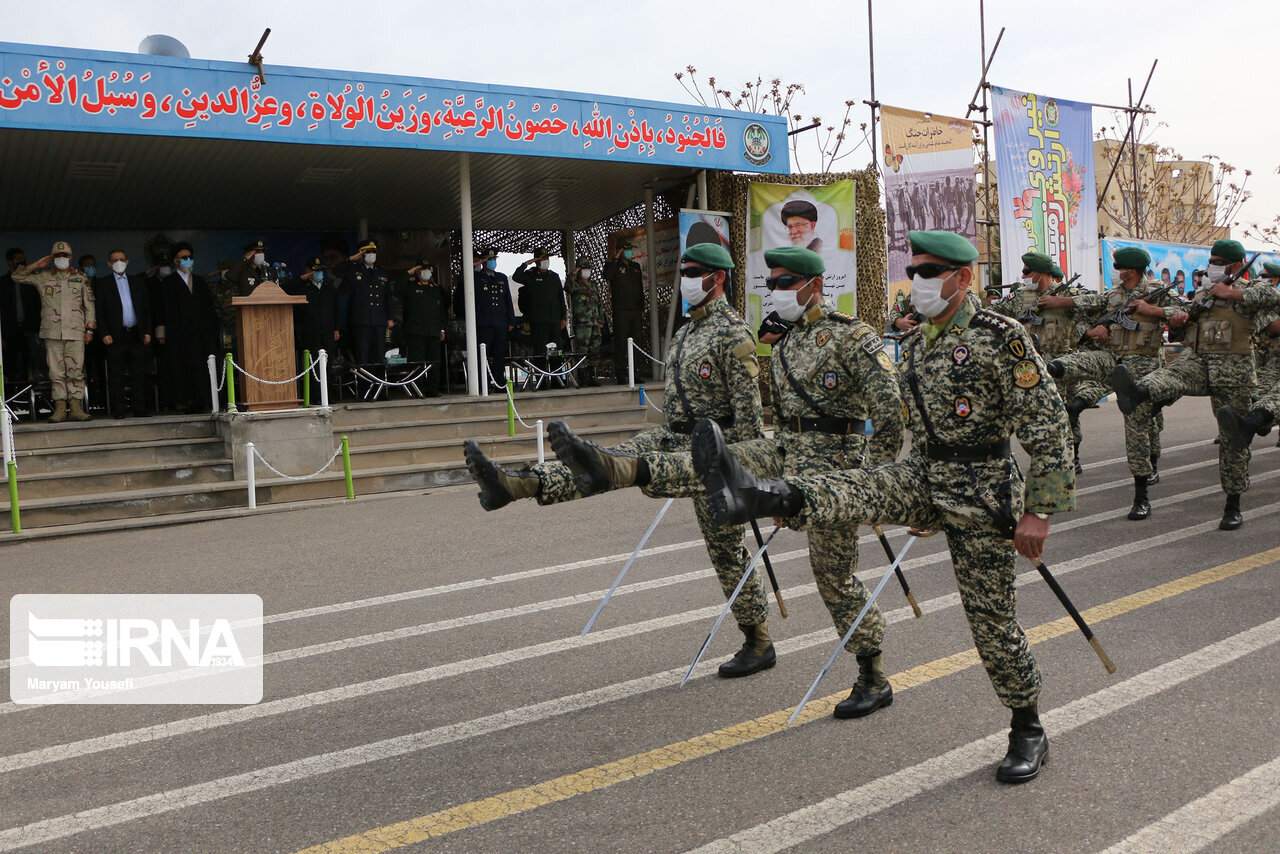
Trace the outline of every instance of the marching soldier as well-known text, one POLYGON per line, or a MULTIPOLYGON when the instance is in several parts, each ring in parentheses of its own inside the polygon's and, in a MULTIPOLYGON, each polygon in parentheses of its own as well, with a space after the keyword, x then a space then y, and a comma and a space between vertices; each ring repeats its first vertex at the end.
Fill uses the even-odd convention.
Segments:
POLYGON ((907 460, 865 469, 761 481, 738 463, 714 423, 700 422, 693 438, 693 461, 715 518, 725 524, 758 517, 784 517, 787 525, 805 530, 891 522, 944 532, 973 639, 1000 701, 1012 710, 1008 752, 996 771, 999 782, 1020 783, 1036 778, 1048 754, 1048 741, 1036 711, 1042 678, 1015 613, 1015 551, 1035 561, 1043 552, 1050 514, 1074 509, 1074 483, 1065 410, 1026 331, 1019 324, 981 309, 966 297, 977 253, 969 241, 949 232, 911 231, 913 300, 928 321, 904 340, 904 356, 899 366, 914 442, 907 460), (1011 455, 1009 439, 1014 433, 1032 457, 1026 483, 1011 455))
MULTIPOLYGON (((1254 396, 1260 397, 1265 396, 1280 379, 1280 318, 1269 322, 1255 337, 1255 354, 1257 362, 1258 381, 1254 396)), ((1265 261, 1259 283, 1274 289, 1280 281, 1280 264, 1265 261)))
MULTIPOLYGON (((1133 377, 1142 378, 1162 366, 1163 324, 1178 302, 1170 291, 1148 300, 1156 286, 1145 275, 1151 260, 1149 254, 1139 247, 1124 247, 1113 254, 1113 286, 1106 298, 1106 311, 1084 332, 1088 339, 1098 345, 1050 361, 1047 367, 1051 375, 1064 381, 1064 388, 1074 388, 1074 397, 1066 403, 1067 416, 1078 423, 1079 413, 1094 404, 1110 390, 1109 383, 1116 366, 1122 363, 1133 377), (1132 317, 1137 327, 1129 331, 1120 321, 1122 315, 1132 317)), ((1139 420, 1134 413, 1124 416, 1127 458, 1135 486, 1135 494, 1128 520, 1144 520, 1150 516, 1148 486, 1158 482, 1157 465, 1160 452, 1159 440, 1163 425, 1163 412, 1155 412, 1149 420, 1139 420)))
MULTIPOLYGON (((1241 272, 1246 253, 1240 241, 1219 239, 1211 248, 1208 271, 1203 281, 1209 285, 1197 291, 1188 308, 1173 312, 1168 319, 1171 330, 1186 328, 1187 350, 1178 359, 1136 381, 1124 364, 1117 365, 1112 378, 1119 408, 1126 416, 1135 414, 1139 422, 1151 420, 1153 407, 1171 404, 1184 395, 1209 396, 1215 414, 1225 405, 1237 412, 1246 411, 1257 380, 1252 342, 1259 305, 1244 301, 1243 291, 1235 284, 1222 281, 1227 277, 1241 272)), ((1219 476, 1226 499, 1220 530, 1236 530, 1243 524, 1239 496, 1248 489, 1249 450, 1221 440, 1219 447, 1219 476)), ((1130 456, 1149 456, 1149 435, 1139 430, 1130 456)))
MULTIPOLYGON (((733 264, 729 252, 719 244, 692 245, 681 257, 681 295, 691 306, 690 321, 676 333, 669 352, 664 401, 667 424, 644 431, 612 450, 630 457, 647 451, 688 451, 690 431, 700 418, 715 419, 736 442, 761 438, 763 430, 755 341, 747 325, 728 304, 724 288, 733 264)), ((487 459, 473 440, 464 443, 466 461, 473 477, 480 485, 479 501, 486 510, 495 510, 517 499, 531 497, 544 505, 572 500, 621 485, 622 478, 614 478, 615 483, 581 484, 567 465, 559 462, 540 463, 519 471, 506 469, 487 459)), ((719 667, 720 677, 743 677, 775 665, 777 657, 766 626, 767 604, 760 574, 753 572, 731 610, 746 640, 736 655, 719 667)), ((718 525, 711 520, 705 498, 694 498, 695 514, 725 596, 731 595, 741 579, 750 557, 744 545, 742 524, 718 525)))
POLYGON ((597 284, 592 280, 593 264, 589 258, 579 258, 575 263, 575 271, 565 286, 571 304, 573 319, 574 350, 586 356, 586 368, 582 384, 586 386, 598 386, 598 365, 602 344, 604 325, 604 313, 597 284))
MULTIPOLYGON (((1018 320, 1033 337, 1038 351, 1046 361, 1064 356, 1072 350, 1078 338, 1076 318, 1082 313, 1097 311, 1104 302, 1098 294, 1079 288, 1065 289, 1054 281, 1064 278, 1064 273, 1047 254, 1033 251, 1023 254, 1022 287, 1010 293, 1008 297, 990 306, 990 310, 1018 320)), ((1082 471, 1078 452, 1082 437, 1079 422, 1080 409, 1075 408, 1076 394, 1071 385, 1062 384, 1059 389, 1065 402, 1072 432, 1076 472, 1082 471)))
POLYGON ((44 340, 51 384, 54 411, 49 420, 55 423, 65 421, 68 416, 68 400, 72 421, 88 421, 90 417, 83 407, 84 387, 84 346, 92 340, 96 324, 95 302, 91 280, 82 272, 71 267, 71 249, 66 241, 54 243, 50 254, 32 264, 17 267, 12 274, 13 282, 31 285, 39 291, 41 302, 40 338, 44 340), (44 269, 52 263, 53 269, 44 269))
MULTIPOLYGON (((823 299, 823 257, 805 248, 792 246, 767 250, 764 257, 771 271, 766 281, 779 319, 794 326, 775 344, 770 364, 776 440, 760 439, 734 445, 746 464, 763 476, 816 474, 836 469, 856 469, 864 463, 874 465, 895 460, 903 442, 903 405, 895 372, 880 335, 866 323, 833 310, 823 299), (868 413, 876 431, 869 441, 864 434, 868 413)), ((579 472, 579 483, 609 479, 611 488, 636 484, 653 497, 705 494, 687 453, 642 453, 639 458, 584 441, 561 428, 562 435, 552 443, 558 455, 579 472)), ((811 566, 817 586, 839 635, 843 636, 869 599, 866 588, 856 576, 858 531, 857 525, 808 530, 811 566)), ((835 705, 835 718, 861 718, 892 703, 892 689, 882 670, 881 647, 886 623, 878 606, 874 604, 845 647, 858 658, 859 676, 848 698, 835 705)))

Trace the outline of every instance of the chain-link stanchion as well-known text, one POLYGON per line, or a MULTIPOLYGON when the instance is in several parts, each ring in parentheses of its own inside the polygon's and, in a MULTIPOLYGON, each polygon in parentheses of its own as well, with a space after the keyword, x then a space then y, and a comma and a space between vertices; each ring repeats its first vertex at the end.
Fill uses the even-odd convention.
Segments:
POLYGON ((328 366, 328 356, 326 350, 322 349, 319 352, 319 370, 318 379, 320 383, 321 401, 321 406, 326 409, 329 408, 328 366))
POLYGON ((276 476, 289 481, 304 481, 314 478, 323 473, 341 456, 343 459, 346 490, 348 499, 354 498, 353 480, 350 467, 348 438, 344 435, 340 444, 326 463, 320 468, 308 475, 294 476, 281 472, 262 456, 252 442, 246 442, 245 449, 247 472, 248 504, 249 509, 256 509, 256 467, 255 460, 259 461, 276 476))
POLYGON ((479 365, 483 367, 477 371, 478 375, 479 397, 489 397, 489 382, 486 377, 492 379, 492 373, 488 363, 487 352, 487 345, 481 341, 478 350, 479 365))
POLYGON ((514 425, 517 421, 527 429, 534 429, 536 437, 537 453, 539 463, 545 462, 544 434, 544 422, 540 419, 536 420, 533 425, 527 424, 519 414, 514 404, 513 383, 509 380, 505 386, 508 408, 508 435, 513 438, 516 434, 514 425))
POLYGON ((235 390, 234 373, 232 369, 233 361, 231 354, 227 352, 224 358, 224 371, 223 376, 226 387, 227 399, 227 411, 230 413, 238 413, 235 400, 235 390))
POLYGON ((9 494, 10 512, 12 533, 21 533, 20 514, 17 488, 18 484, 15 448, 15 442, 12 425, 13 416, 6 403, 0 399, 0 443, 2 443, 3 461, 6 472, 9 494))
POLYGON ((648 359, 661 367, 665 368, 665 363, 651 355, 638 345, 637 345, 632 337, 628 337, 627 342, 628 387, 632 388, 636 388, 635 377, 634 352, 638 351, 648 359))
POLYGON ((210 353, 207 358, 207 367, 209 376, 211 395, 211 401, 212 414, 219 414, 219 397, 218 392, 220 387, 216 377, 216 356, 210 353))
POLYGON ((309 349, 303 349, 303 358, 304 368, 302 377, 303 381, 303 406, 309 408, 310 406, 310 385, 312 374, 312 362, 309 349))

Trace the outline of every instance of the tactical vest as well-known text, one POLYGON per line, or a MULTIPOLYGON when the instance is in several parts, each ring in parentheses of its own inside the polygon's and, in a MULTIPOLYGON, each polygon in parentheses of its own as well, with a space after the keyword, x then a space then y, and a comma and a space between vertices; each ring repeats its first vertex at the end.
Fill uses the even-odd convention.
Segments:
POLYGON ((1244 355, 1252 352, 1252 342, 1253 322, 1236 311, 1232 303, 1219 300, 1188 329, 1186 341, 1196 354, 1211 353, 1244 355))
POLYGON ((1041 309, 1040 314, 1044 319, 1044 324, 1037 327, 1025 326, 1029 331, 1037 336, 1043 353, 1067 353, 1075 342, 1075 325, 1070 313, 1074 309, 1058 308, 1051 309, 1041 309))
MULTIPOLYGON (((1159 355, 1163 342, 1162 323, 1140 318, 1135 314, 1134 318, 1138 325, 1137 329, 1128 330, 1116 323, 1109 324, 1110 337, 1109 346, 1119 356, 1137 355, 1152 356, 1159 355)), ((1109 295, 1107 306, 1108 311, 1120 308, 1128 303, 1128 292, 1116 287, 1109 295)), ((1133 299, 1142 299, 1141 294, 1133 299)))

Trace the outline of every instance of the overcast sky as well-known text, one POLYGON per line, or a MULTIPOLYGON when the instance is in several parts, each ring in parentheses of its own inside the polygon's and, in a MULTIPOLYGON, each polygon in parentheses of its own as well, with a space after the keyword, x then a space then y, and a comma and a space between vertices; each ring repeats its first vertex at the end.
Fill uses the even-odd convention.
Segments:
MULTIPOLYGON (((358 3, 323 0, 227 0, 206 3, 141 0, 53 0, 56 15, 31 4, 2 0, 5 41, 134 52, 144 35, 163 32, 182 40, 194 58, 244 60, 267 25, 274 30, 263 52, 269 63, 547 88, 691 103, 672 75, 690 63, 732 89, 758 75, 806 85, 795 106, 833 121, 853 98, 859 123, 869 115, 861 100, 870 96, 866 4, 857 0, 792 2, 652 0, 643 3, 492 0, 368 0, 358 3)), ((986 0, 988 51, 1002 27, 1007 28, 989 76, 995 84, 1067 99, 1107 104, 1125 104, 1129 77, 1137 96, 1154 59, 1159 62, 1146 99, 1158 112, 1158 140, 1192 159, 1212 153, 1253 174, 1248 183, 1254 194, 1240 219, 1270 223, 1280 211, 1278 121, 1271 101, 1276 73, 1269 52, 1238 46, 1250 34, 1268 37, 1280 30, 1280 5, 1266 0, 1218 0, 1210 5, 1186 0, 1076 0, 1060 3, 986 0)), ((885 104, 963 116, 981 72, 978 0, 875 0, 876 97, 885 104)), ((846 165, 860 167, 870 158, 865 145, 846 165)), ((1095 110, 1095 125, 1114 124, 1111 111, 1095 110)), ((798 165, 813 170, 817 160, 810 156, 798 165)))

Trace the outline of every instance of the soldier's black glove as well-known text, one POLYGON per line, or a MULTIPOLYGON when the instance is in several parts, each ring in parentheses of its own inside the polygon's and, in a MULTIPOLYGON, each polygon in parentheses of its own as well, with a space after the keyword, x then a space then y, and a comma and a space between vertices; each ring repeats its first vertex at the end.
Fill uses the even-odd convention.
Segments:
POLYGON ((769 334, 784 335, 795 327, 795 323, 782 319, 775 310, 763 319, 757 334, 758 338, 769 334))

